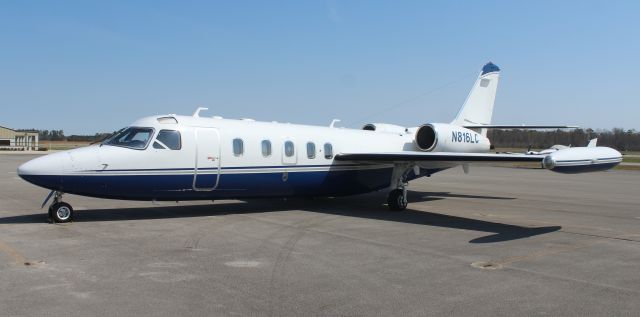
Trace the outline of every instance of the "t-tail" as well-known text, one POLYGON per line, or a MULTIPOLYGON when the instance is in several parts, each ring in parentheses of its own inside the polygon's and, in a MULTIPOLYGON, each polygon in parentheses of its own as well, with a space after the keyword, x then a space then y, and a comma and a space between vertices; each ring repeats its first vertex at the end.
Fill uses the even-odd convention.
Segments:
MULTIPOLYGON (((457 115, 451 124, 461 126, 474 126, 491 125, 495 99, 499 80, 500 67, 490 62, 483 66, 482 70, 463 105, 460 109, 457 115)), ((486 137, 486 129, 482 128, 479 133, 486 137)))

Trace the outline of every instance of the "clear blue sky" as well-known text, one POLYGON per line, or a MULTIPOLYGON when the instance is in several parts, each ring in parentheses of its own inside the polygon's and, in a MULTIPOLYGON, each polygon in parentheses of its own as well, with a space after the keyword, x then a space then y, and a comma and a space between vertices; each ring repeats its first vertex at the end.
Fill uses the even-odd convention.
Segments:
POLYGON ((334 118, 341 118, 346 126, 356 127, 366 122, 386 122, 412 126, 427 122, 450 121, 464 100, 482 64, 491 60, 503 69, 494 116, 494 124, 576 124, 582 127, 640 129, 640 1, 227 1, 1 1, 0 12, 0 125, 18 128, 64 129, 67 135, 117 130, 142 116, 165 113, 191 114, 198 105, 210 107, 208 115, 326 125, 334 118))

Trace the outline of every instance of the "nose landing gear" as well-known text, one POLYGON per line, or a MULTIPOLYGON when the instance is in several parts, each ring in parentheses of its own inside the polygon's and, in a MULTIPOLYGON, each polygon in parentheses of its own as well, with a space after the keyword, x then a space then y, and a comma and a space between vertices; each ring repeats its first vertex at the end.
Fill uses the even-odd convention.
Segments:
POLYGON ((73 218, 73 209, 70 204, 62 201, 62 197, 63 193, 56 191, 52 191, 46 199, 42 206, 44 206, 49 199, 53 196, 53 201, 49 207, 48 212, 48 218, 50 223, 65 223, 71 221, 73 218))

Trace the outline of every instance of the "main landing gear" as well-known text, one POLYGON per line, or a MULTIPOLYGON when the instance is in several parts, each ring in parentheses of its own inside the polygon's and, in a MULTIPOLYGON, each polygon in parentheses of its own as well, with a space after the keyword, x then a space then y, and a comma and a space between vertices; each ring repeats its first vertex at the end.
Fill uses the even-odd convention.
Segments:
POLYGON ((62 197, 63 193, 56 191, 52 191, 49 195, 44 201, 43 206, 46 204, 49 199, 53 196, 53 201, 49 207, 48 212, 48 218, 50 223, 65 223, 71 221, 73 218, 73 209, 70 204, 62 201, 62 197))
POLYGON ((401 211, 406 209, 408 204, 406 192, 406 186, 401 189, 395 189, 390 191, 387 200, 388 206, 390 210, 395 211, 401 211))
POLYGON ((401 211, 406 209, 408 204, 407 193, 407 188, 408 184, 407 177, 412 170, 417 175, 419 175, 420 171, 419 167, 406 164, 396 164, 392 174, 391 185, 393 189, 388 193, 387 203, 390 210, 395 211, 401 211))

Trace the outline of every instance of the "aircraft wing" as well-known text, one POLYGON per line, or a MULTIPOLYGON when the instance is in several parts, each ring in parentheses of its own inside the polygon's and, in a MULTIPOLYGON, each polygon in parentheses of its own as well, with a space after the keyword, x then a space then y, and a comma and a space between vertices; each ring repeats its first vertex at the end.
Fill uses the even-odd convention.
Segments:
POLYGON ((578 126, 564 125, 487 125, 475 124, 469 125, 465 124, 463 127, 471 129, 481 128, 494 129, 552 129, 574 129, 579 128, 578 126))
POLYGON ((472 162, 542 162, 546 155, 503 154, 442 152, 406 152, 363 153, 340 153, 335 156, 335 160, 342 161, 356 161, 379 162, 463 162, 467 163, 472 162))

